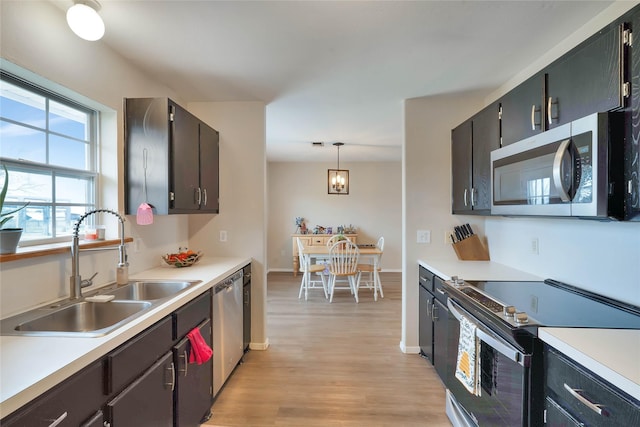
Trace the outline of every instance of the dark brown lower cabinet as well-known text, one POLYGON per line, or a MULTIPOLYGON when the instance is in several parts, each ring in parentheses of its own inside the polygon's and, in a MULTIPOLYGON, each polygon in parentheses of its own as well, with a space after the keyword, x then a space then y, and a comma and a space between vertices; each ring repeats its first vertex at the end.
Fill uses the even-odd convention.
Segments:
POLYGON ((89 419, 80 425, 80 427, 104 427, 103 420, 103 411, 99 411, 96 413, 89 419))
POLYGON ((71 377, 67 380, 8 417, 3 419, 0 423, 3 427, 47 427, 53 425, 60 427, 73 427, 82 426, 84 421, 88 419, 100 409, 103 403, 102 384, 102 362, 98 361, 71 377))
POLYGON ((432 308, 433 312, 434 328, 433 336, 434 340, 434 352, 433 356, 435 368, 442 381, 446 384, 447 380, 448 352, 447 344, 448 338, 448 324, 449 310, 442 302, 434 298, 434 302, 432 308))
POLYGON ((168 352, 154 364, 142 375, 106 405, 107 422, 114 427, 172 427, 174 415, 173 404, 173 396, 176 380, 172 352, 168 352))
POLYGON ((545 417, 547 426, 572 426, 576 425, 598 427, 623 426, 640 426, 640 401, 627 394, 597 375, 550 346, 545 346, 545 417))
MULTIPOLYGON (((191 345, 189 339, 184 337, 173 349, 174 362, 176 369, 175 408, 175 426, 184 427, 196 427, 211 416, 210 409, 213 402, 212 388, 213 368, 213 358, 202 364, 189 363, 189 355, 191 351, 191 345)), ((198 327, 202 336, 210 347, 212 344, 212 332, 211 321, 207 319, 201 323, 198 327)))
POLYGON ((189 302, 107 354, 103 357, 0 421, 1 427, 168 427, 172 426, 181 427, 198 426, 210 416, 210 410, 213 400, 213 368, 212 359, 200 365, 188 363, 191 346, 186 334, 197 326, 207 345, 212 346, 211 306, 211 291, 207 291, 189 302))
POLYGON ((578 421, 555 401, 551 397, 547 396, 545 400, 545 424, 549 426, 560 427, 579 427, 585 425, 578 421))

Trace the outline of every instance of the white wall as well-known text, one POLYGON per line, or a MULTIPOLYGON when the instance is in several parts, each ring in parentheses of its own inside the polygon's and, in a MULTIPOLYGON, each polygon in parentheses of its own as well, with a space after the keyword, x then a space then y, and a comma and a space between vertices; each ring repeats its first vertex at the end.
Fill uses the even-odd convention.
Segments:
POLYGON ((487 218, 486 228, 492 260, 503 263, 546 278, 551 278, 616 299, 640 306, 640 223, 602 222, 574 219, 487 218), (530 251, 532 238, 537 238, 539 243, 539 255, 534 254, 530 251))
POLYGON ((483 219, 467 216, 452 216, 451 211, 451 130, 481 108, 486 92, 434 96, 410 99, 405 101, 405 139, 403 149, 404 174, 403 189, 403 235, 405 239, 403 243, 403 317, 400 346, 407 352, 418 352, 418 261, 436 258, 441 259, 457 259, 450 243, 445 242, 444 235, 456 225, 469 222, 479 235, 483 235, 483 219), (416 244, 416 233, 418 229, 431 230, 431 244, 416 244))
POLYGON ((341 164, 341 168, 350 169, 350 195, 327 195, 327 170, 335 167, 335 163, 291 162, 268 162, 268 267, 270 271, 291 271, 293 267, 292 262, 292 243, 291 234, 296 231, 295 217, 302 216, 311 231, 315 225, 331 226, 336 233, 337 226, 354 224, 358 229, 358 243, 376 243, 380 235, 385 237, 385 247, 381 265, 384 271, 401 271, 401 162, 357 162, 341 164))
POLYGON ((265 107, 263 102, 217 102, 213 103, 196 102, 188 104, 188 109, 202 120, 220 132, 220 215, 191 215, 189 219, 189 242, 192 248, 217 256, 252 256, 252 334, 251 345, 253 349, 265 348, 268 344, 266 325, 266 206, 265 198, 266 188, 265 107), (227 232, 227 241, 222 243, 219 239, 221 229, 227 232))
MULTIPOLYGON (((264 316, 265 260, 264 205, 266 165, 264 150, 264 105, 260 103, 216 103, 212 105, 189 104, 177 97, 171 89, 155 82, 152 76, 142 73, 102 43, 83 41, 73 34, 66 25, 65 12, 49 1, 0 1, 0 53, 4 59, 28 71, 29 77, 53 83, 56 89, 73 97, 82 97, 104 113, 101 140, 101 169, 104 198, 101 202, 102 206, 124 211, 123 157, 124 150, 122 113, 123 97, 168 96, 185 106, 222 132, 221 165, 221 199, 223 212, 220 216, 207 215, 191 220, 189 215, 156 216, 152 226, 136 226, 134 216, 126 216, 126 235, 141 239, 139 253, 129 248, 130 273, 134 273, 159 265, 161 255, 182 246, 201 248, 208 254, 252 257, 255 261, 253 321, 257 324, 253 337, 261 343, 266 341, 264 316), (230 240, 227 246, 218 245, 208 236, 217 235, 215 228, 221 223, 229 232, 230 240)), ((5 317, 43 303, 69 295, 70 254, 0 263, 0 316, 5 317)), ((81 274, 87 277, 97 270, 96 287, 115 280, 116 252, 86 253, 81 255, 81 274)), ((116 232, 109 228, 106 237, 115 237, 116 232)))
MULTIPOLYGON (((56 90, 90 104, 104 113, 102 125, 100 167, 104 196, 100 206, 124 212, 122 103, 125 96, 173 96, 173 91, 155 82, 151 76, 144 75, 100 42, 86 42, 74 35, 67 26, 64 11, 47 1, 16 2, 0 2, 0 51, 4 63, 13 71, 24 71, 28 78, 53 86, 56 90)), ((4 317, 36 305, 69 295, 70 254, 50 256, 0 264, 0 314, 4 317)), ((143 237, 144 243, 139 253, 130 252, 130 271, 134 273, 159 264, 160 255, 179 245, 185 245, 188 239, 186 217, 159 217, 155 224, 147 228, 136 226, 134 217, 126 217, 126 236, 143 237), (161 228, 164 233, 156 233, 161 228)), ((86 277, 96 272, 100 272, 94 281, 98 286, 115 280, 116 252, 81 254, 81 274, 86 277)), ((114 219, 107 219, 107 237, 111 238, 117 235, 114 219)))

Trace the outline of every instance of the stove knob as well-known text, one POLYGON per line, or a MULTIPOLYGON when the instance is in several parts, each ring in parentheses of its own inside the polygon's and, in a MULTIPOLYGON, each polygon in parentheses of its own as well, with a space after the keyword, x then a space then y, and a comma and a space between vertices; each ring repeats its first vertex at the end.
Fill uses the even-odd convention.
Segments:
POLYGON ((516 308, 513 306, 505 306, 504 309, 503 313, 504 317, 511 318, 513 318, 516 312, 516 308))
POLYGON ((528 323, 528 317, 527 313, 523 312, 522 312, 515 314, 515 319, 516 323, 528 323))

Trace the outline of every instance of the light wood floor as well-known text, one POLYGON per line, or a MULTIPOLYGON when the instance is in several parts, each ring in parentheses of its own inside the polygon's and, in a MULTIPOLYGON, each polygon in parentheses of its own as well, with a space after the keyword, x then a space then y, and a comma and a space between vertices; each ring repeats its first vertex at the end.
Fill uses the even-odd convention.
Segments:
POLYGON ((431 365, 417 354, 403 354, 399 348, 401 328, 401 290, 400 273, 382 273, 382 279, 385 298, 374 302, 371 290, 360 289, 360 303, 356 304, 348 290, 337 290, 332 304, 325 300, 322 290, 311 290, 308 301, 298 299, 300 276, 294 279, 291 273, 271 273, 268 277, 268 335, 271 346, 265 351, 250 351, 219 394, 212 408, 213 416, 205 425, 212 426, 339 426, 343 427, 384 426, 451 426, 445 414, 445 390, 431 365))

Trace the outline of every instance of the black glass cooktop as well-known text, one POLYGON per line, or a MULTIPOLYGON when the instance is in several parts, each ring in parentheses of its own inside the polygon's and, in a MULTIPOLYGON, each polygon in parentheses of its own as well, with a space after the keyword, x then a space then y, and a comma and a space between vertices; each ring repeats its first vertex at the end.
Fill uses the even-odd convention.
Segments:
MULTIPOLYGON (((493 281, 467 282, 482 292, 466 296, 474 298, 479 294, 481 300, 486 298, 484 294, 489 295, 488 309, 500 316, 499 305, 490 300, 495 299, 500 303, 514 306, 518 312, 525 312, 541 326, 628 329, 640 329, 640 308, 586 291, 549 279, 543 282, 509 282, 493 281)), ((484 305, 488 302, 478 301, 484 305)))

